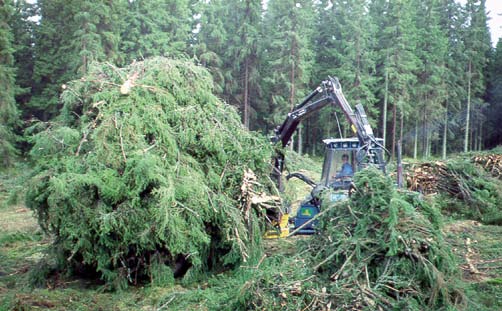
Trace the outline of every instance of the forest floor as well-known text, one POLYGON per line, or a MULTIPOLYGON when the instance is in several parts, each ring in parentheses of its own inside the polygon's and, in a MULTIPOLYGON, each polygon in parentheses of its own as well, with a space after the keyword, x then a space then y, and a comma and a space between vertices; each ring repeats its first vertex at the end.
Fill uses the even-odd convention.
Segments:
MULTIPOLYGON (((247 284, 246 275, 254 274, 238 273, 234 275, 230 272, 212 276, 205 282, 194 284, 186 284, 182 282, 174 286, 166 288, 147 285, 140 287, 132 287, 122 292, 107 292, 96 279, 86 279, 57 275, 43 281, 41 286, 33 286, 33 272, 52 240, 41 231, 31 210, 22 204, 23 178, 20 173, 8 175, 4 173, 0 178, 0 310, 191 310, 214 310, 223 305, 231 293, 235 296, 236 285, 242 291, 247 284)), ((447 219, 444 229, 447 241, 457 258, 460 268, 463 272, 464 286, 468 304, 467 310, 502 310, 502 226, 488 226, 471 220, 447 219)), ((311 237, 297 237, 293 239, 277 240, 266 240, 265 245, 265 259, 260 267, 247 267, 251 269, 272 269, 275 258, 294 255, 297 241, 309 239, 311 237)), ((299 181, 294 187, 303 187, 299 181)), ((319 172, 313 172, 314 177, 319 172)), ((302 188, 303 193, 308 189, 302 188)))

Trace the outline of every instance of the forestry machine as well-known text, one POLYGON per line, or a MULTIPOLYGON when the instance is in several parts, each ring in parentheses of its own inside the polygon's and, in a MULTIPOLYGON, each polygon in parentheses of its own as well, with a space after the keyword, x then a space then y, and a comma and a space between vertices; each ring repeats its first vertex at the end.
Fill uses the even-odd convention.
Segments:
MULTIPOLYGON (((302 202, 295 217, 290 221, 294 223, 294 232, 301 234, 314 234, 316 222, 314 218, 320 211, 321 203, 321 191, 331 189, 330 199, 334 202, 347 199, 352 185, 352 179, 353 173, 369 166, 376 166, 385 174, 386 162, 384 158, 384 152, 383 139, 375 137, 362 104, 355 105, 355 111, 351 108, 342 92, 341 86, 337 78, 330 77, 324 81, 298 105, 288 114, 284 122, 274 130, 274 134, 271 138, 272 143, 276 144, 280 142, 282 148, 277 148, 272 175, 272 179, 276 181, 281 192, 283 188, 282 179, 285 157, 282 149, 288 145, 293 134, 301 122, 310 115, 328 105, 332 105, 340 108, 348 121, 355 136, 351 138, 331 138, 323 140, 325 147, 324 163, 320 182, 316 183, 306 176, 300 173, 292 173, 286 176, 288 180, 293 177, 298 178, 313 187, 311 195, 302 202)), ((287 213, 274 218, 277 231, 269 231, 265 236, 270 238, 287 236, 289 232, 289 216, 287 213)))

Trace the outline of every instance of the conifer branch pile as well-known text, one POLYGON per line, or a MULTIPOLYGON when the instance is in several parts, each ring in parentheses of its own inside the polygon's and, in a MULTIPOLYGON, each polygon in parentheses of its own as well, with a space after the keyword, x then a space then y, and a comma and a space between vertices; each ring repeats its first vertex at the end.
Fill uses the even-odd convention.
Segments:
POLYGON ((357 190, 348 202, 330 210, 327 215, 321 218, 320 227, 320 235, 314 239, 311 246, 314 257, 315 266, 323 279, 327 281, 327 292, 331 293, 329 301, 340 310, 387 310, 400 307, 409 310, 432 310, 460 304, 463 299, 455 284, 459 274, 453 257, 445 243, 441 229, 441 216, 439 212, 413 194, 398 192, 394 187, 391 179, 381 174, 378 170, 369 168, 357 174, 355 180, 357 190))
POLYGON ((396 191, 392 180, 374 168, 369 168, 355 174, 356 190, 350 200, 342 202, 330 202, 328 192, 322 206, 324 213, 320 219, 317 234, 304 242, 297 255, 288 263, 283 263, 279 271, 246 284, 246 292, 252 290, 252 295, 246 303, 259 309, 276 310, 421 310, 458 310, 465 307, 465 298, 459 286, 460 271, 442 233, 442 217, 438 210, 424 201, 415 193, 396 191))
POLYGON ((437 194, 445 199, 439 201, 444 205, 444 212, 459 214, 469 219, 481 221, 487 224, 502 224, 502 214, 499 207, 502 203, 502 185, 500 181, 500 168, 502 164, 502 155, 496 154, 481 154, 470 158, 458 157, 444 162, 438 161, 421 163, 416 165, 407 171, 407 185, 410 190, 420 192, 426 195, 437 194))
POLYGON ((256 251, 254 246, 261 235, 259 210, 241 202, 241 188, 244 172, 253 171, 257 179, 253 186, 256 193, 266 192, 270 187, 269 179, 271 149, 266 139, 243 128, 236 110, 220 101, 212 94, 213 85, 209 72, 186 61, 152 58, 121 69, 108 64, 94 64, 83 78, 64 85, 62 114, 54 122, 40 123, 34 127, 32 156, 37 162, 37 174, 31 181, 26 203, 38 214, 40 225, 55 236, 54 250, 65 268, 94 270, 108 283, 121 286, 144 279, 169 281, 174 277, 171 269, 180 261, 188 261, 192 267, 189 272, 193 275, 207 270, 229 268, 239 264, 256 251))
POLYGON ((408 188, 412 191, 416 191, 427 195, 436 194, 439 192, 447 193, 452 196, 456 196, 462 199, 469 199, 471 195, 469 188, 465 185, 466 179, 470 178, 461 171, 457 172, 453 171, 445 162, 435 161, 437 162, 430 162, 422 163, 416 166, 409 172, 407 172, 407 182, 408 188))

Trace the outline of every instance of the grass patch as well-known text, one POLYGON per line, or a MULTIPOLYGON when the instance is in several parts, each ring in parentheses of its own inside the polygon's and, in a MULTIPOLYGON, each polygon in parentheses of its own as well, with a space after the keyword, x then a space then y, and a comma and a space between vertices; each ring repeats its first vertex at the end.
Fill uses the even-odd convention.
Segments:
POLYGON ((465 282, 465 290, 468 300, 468 310, 482 311, 495 310, 502 310, 502 249, 501 245, 502 241, 502 227, 483 225, 478 222, 472 221, 456 221, 451 223, 447 227, 447 232, 448 242, 451 246, 463 271, 463 275, 465 282))

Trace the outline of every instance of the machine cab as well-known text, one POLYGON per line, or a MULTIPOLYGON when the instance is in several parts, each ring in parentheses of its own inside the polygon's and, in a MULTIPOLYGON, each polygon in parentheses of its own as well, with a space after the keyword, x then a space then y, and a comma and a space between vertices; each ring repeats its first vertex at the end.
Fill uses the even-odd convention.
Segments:
MULTIPOLYGON (((374 156, 369 159, 361 159, 360 150, 360 141, 356 138, 343 138, 337 139, 331 138, 323 140, 325 144, 325 154, 323 167, 320 184, 337 190, 341 189, 348 190, 351 184, 353 175, 359 170, 364 167, 369 163, 376 164, 380 164, 375 162, 378 157, 374 156)), ((379 152, 383 152, 381 148, 374 145, 370 150, 370 154, 376 155, 379 152)), ((383 144, 383 139, 378 138, 376 139, 379 144, 383 144)))

